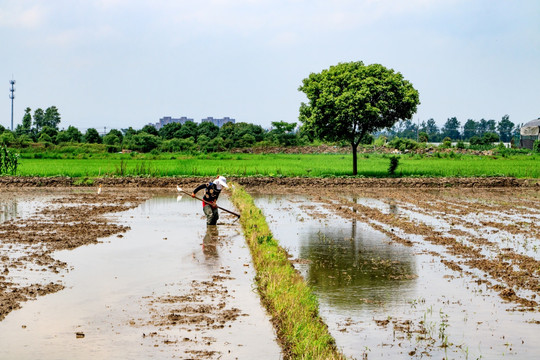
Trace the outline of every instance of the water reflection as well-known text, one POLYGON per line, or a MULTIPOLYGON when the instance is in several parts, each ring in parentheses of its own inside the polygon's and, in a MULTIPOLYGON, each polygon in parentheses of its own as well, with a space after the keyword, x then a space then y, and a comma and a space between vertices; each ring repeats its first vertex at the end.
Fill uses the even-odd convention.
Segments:
POLYGON ((219 235, 218 228, 215 224, 207 226, 207 230, 203 240, 202 246, 202 250, 206 260, 214 260, 218 258, 219 254, 217 248, 219 235))
POLYGON ((18 213, 18 204, 17 200, 13 199, 14 200, 9 200, 0 203, 0 222, 3 222, 14 218, 17 217, 18 213))
POLYGON ((389 213, 391 214, 398 215, 399 213, 397 204, 395 200, 396 199, 390 198, 389 201, 389 213))
POLYGON ((335 306, 346 308, 356 307, 360 304, 379 304, 403 298, 405 291, 410 288, 411 282, 416 276, 415 260, 412 253, 409 249, 391 244, 376 237, 377 233, 364 229, 357 229, 356 221, 351 223, 351 233, 345 232, 343 228, 315 228, 311 231, 303 234, 299 251, 300 258, 308 260, 308 264, 304 270, 306 279, 320 297, 324 297, 335 306))

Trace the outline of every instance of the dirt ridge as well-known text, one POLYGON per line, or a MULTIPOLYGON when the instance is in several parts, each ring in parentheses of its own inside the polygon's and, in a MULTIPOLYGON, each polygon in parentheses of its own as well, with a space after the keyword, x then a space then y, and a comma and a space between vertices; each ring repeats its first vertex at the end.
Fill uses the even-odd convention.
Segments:
MULTIPOLYGON (((540 187, 540 179, 521 179, 510 177, 433 178, 355 178, 351 177, 339 178, 282 177, 229 177, 229 181, 234 181, 245 187, 278 186, 282 187, 315 186, 333 187, 386 188, 440 188, 453 187, 476 188, 512 187, 540 187)), ((179 185, 188 186, 207 181, 213 177, 116 177, 89 178, 87 183, 78 178, 64 177, 30 177, 2 176, 0 180, 0 188, 23 187, 60 187, 89 186, 91 180, 92 185, 116 186, 123 187, 147 187, 151 188, 168 187, 179 185)))

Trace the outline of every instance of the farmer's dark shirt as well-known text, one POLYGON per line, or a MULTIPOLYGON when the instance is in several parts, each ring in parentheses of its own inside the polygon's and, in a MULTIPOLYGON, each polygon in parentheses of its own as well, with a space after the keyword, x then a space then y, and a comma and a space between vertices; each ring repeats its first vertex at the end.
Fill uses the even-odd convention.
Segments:
POLYGON ((206 202, 215 202, 218 198, 221 191, 217 189, 217 185, 212 182, 210 182, 206 184, 202 184, 196 188, 193 192, 196 193, 202 189, 206 189, 206 191, 202 199, 206 202))

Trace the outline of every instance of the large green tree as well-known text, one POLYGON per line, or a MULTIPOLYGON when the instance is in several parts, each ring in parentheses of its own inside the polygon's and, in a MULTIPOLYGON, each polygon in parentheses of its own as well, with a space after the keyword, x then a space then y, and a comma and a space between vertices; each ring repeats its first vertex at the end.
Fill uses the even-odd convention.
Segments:
POLYGON ((141 132, 145 132, 148 134, 156 136, 159 136, 158 130, 152 125, 145 125, 141 130, 141 132))
POLYGON ((182 126, 175 134, 174 137, 179 138, 186 139, 192 137, 196 142, 197 136, 197 125, 195 122, 191 121, 186 121, 182 126))
POLYGON ((463 134, 464 140, 468 140, 472 137, 476 135, 477 129, 477 123, 473 119, 469 119, 464 123, 463 134))
POLYGON ((94 143, 98 144, 102 143, 102 139, 98 132, 95 128, 88 128, 84 136, 84 141, 87 143, 94 143))
POLYGON ((158 132, 160 137, 161 137, 166 140, 169 140, 174 138, 177 131, 181 129, 182 125, 182 124, 177 122, 173 122, 167 124, 160 128, 158 132))
POLYGON ((504 115, 499 123, 498 122, 497 128, 500 138, 501 141, 505 142, 509 142, 512 137, 512 131, 514 127, 514 123, 509 120, 509 115, 504 115))
POLYGON ((32 119, 31 110, 28 106, 25 110, 25 113, 22 120, 22 130, 28 133, 30 132, 32 125, 32 119))
POLYGON ((45 112, 40 108, 39 108, 34 111, 34 117, 33 115, 34 121, 34 123, 36 131, 39 132, 43 126, 45 126, 44 120, 45 116, 45 112))
MULTIPOLYGON (((204 135, 210 140, 213 139, 218 136, 219 131, 219 127, 216 125, 210 122, 203 122, 198 125, 197 131, 198 137, 204 135)), ((199 143, 199 139, 197 142, 199 143)))
POLYGON ((27 107, 25 110, 25 113, 22 119, 22 124, 17 125, 15 132, 18 137, 24 135, 25 135, 29 137, 33 135, 32 128, 32 121, 31 108, 27 107))
POLYGON ((319 73, 313 73, 303 80, 303 85, 298 89, 305 93, 309 102, 301 104, 299 119, 321 139, 331 141, 346 141, 351 145, 353 156, 353 174, 357 175, 357 149, 363 137, 369 133, 393 126, 397 121, 410 119, 415 112, 419 103, 419 95, 410 82, 404 79, 402 74, 379 64, 364 65, 361 61, 337 64, 319 73))
POLYGON ((272 122, 272 129, 266 134, 266 138, 273 142, 278 144, 282 146, 292 146, 297 144, 297 137, 295 131, 296 127, 296 123, 289 123, 282 121, 277 122, 272 122))
POLYGON ((437 137, 439 134, 439 129, 434 119, 432 118, 431 118, 427 120, 426 124, 426 128, 425 130, 431 140, 432 141, 436 141, 437 137))
POLYGON ((450 117, 452 118, 448 118, 442 129, 443 136, 448 137, 453 140, 458 140, 460 137, 460 131, 459 133, 460 124, 459 120, 455 117, 450 117))
POLYGON ((58 126, 61 121, 61 117, 59 112, 55 105, 50 107, 45 110, 45 111, 43 119, 43 126, 47 126, 55 129, 58 130, 58 126))

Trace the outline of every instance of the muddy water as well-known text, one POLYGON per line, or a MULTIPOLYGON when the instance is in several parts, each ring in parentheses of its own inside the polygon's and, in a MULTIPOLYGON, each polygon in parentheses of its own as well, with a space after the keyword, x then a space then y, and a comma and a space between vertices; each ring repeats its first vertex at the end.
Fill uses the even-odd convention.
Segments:
MULTIPOLYGON (((411 241, 412 246, 406 246, 391 240, 389 235, 375 229, 370 225, 344 216, 327 205, 343 201, 337 198, 316 200, 303 196, 270 196, 258 195, 255 204, 262 209, 276 238, 291 254, 298 269, 313 288, 319 299, 321 313, 338 345, 347 356, 359 359, 383 358, 492 359, 504 358, 519 359, 536 359, 540 357, 540 344, 537 339, 540 332, 540 317, 538 309, 531 311, 515 311, 516 304, 504 301, 483 280, 489 277, 472 268, 467 271, 455 271, 446 266, 444 262, 457 261, 457 257, 447 252, 445 248, 423 240, 422 236, 408 234, 398 227, 387 227, 389 233, 411 241)), ((404 205, 391 199, 370 198, 354 199, 386 214, 401 214, 420 223, 420 219, 443 228, 448 225, 432 217, 433 212, 404 205)), ((496 236, 488 229, 476 229, 481 233, 488 232, 493 241, 496 236)))
MULTIPOLYGON (((137 208, 108 216, 108 220, 132 227, 128 232, 103 239, 99 244, 83 246, 73 250, 55 252, 54 257, 68 264, 69 271, 56 275, 66 289, 22 304, 22 309, 11 312, 0 324, 0 359, 114 359, 162 359, 179 358, 226 359, 243 358, 280 359, 280 351, 273 329, 253 289, 253 272, 248 252, 237 222, 233 223, 234 218, 222 213, 218 228, 207 232, 200 202, 190 198, 184 198, 179 201, 173 195, 160 195, 147 201, 137 208)), ((18 215, 24 207, 12 201, 3 206, 2 219, 18 215)), ((232 207, 225 197, 220 205, 232 207)))

